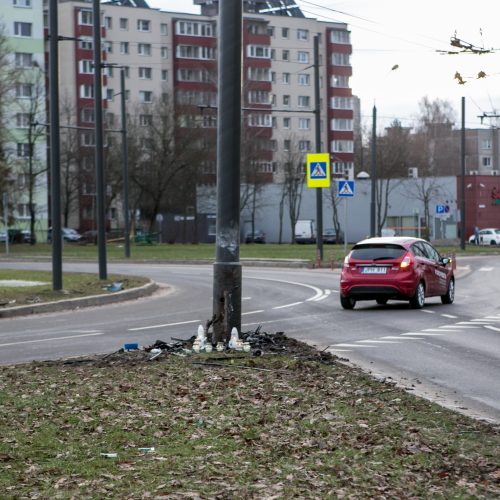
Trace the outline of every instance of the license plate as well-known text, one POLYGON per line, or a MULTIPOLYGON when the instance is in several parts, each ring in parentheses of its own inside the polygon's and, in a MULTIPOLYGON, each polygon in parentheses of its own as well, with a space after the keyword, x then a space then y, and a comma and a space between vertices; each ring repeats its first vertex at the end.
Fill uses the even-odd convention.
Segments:
POLYGON ((386 274, 387 270, 387 267, 362 267, 361 272, 361 273, 366 274, 386 274))

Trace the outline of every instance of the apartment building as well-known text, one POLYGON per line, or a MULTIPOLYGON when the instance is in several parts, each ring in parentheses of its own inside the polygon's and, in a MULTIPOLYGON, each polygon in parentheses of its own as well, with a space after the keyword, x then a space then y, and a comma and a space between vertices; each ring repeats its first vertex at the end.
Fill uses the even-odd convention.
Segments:
POLYGON ((8 198, 8 216, 11 228, 29 230, 34 230, 39 239, 46 233, 48 213, 47 196, 46 112, 45 93, 45 63, 42 0, 5 0, 2 5, 0 18, 9 51, 8 60, 10 68, 5 77, 3 84, 8 96, 2 100, 6 105, 2 112, 5 118, 4 149, 10 172, 6 185, 6 194, 8 198))
MULTIPOLYGON (((284 180, 286 160, 293 154, 301 157, 304 166, 307 153, 316 152, 315 133, 314 39, 319 38, 321 152, 330 152, 333 174, 353 176, 354 167, 354 132, 353 99, 348 78, 352 75, 350 34, 345 23, 326 22, 305 18, 293 0, 279 1, 249 1, 244 3, 242 113, 243 157, 260 178, 260 182, 275 183, 284 180), (251 154, 244 149, 254 144, 251 154)), ((203 130, 199 140, 199 168, 202 183, 215 183, 216 164, 217 100, 217 55, 218 1, 195 0, 201 7, 201 15, 167 12, 149 8, 146 0, 114 0, 101 3, 103 58, 103 93, 107 129, 118 129, 120 122, 120 67, 125 67, 127 113, 136 117, 143 127, 149 127, 158 97, 167 96, 173 103, 178 125, 188 135, 194 128, 203 130)), ((74 104, 80 129, 80 169, 87 174, 80 189, 79 228, 89 229, 93 215, 93 134, 91 130, 94 118, 92 15, 93 5, 90 0, 59 0, 58 8, 60 36, 70 40, 60 42, 61 100, 74 104)), ((108 134, 119 141, 119 136, 108 134)))

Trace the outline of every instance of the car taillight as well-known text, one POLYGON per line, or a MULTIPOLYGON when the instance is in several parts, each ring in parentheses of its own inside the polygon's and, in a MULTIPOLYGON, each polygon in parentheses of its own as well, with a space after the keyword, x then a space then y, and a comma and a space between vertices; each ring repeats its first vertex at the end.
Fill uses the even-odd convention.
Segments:
POLYGON ((410 252, 407 252, 403 258, 400 264, 400 269, 403 270, 409 270, 414 264, 414 260, 410 252))

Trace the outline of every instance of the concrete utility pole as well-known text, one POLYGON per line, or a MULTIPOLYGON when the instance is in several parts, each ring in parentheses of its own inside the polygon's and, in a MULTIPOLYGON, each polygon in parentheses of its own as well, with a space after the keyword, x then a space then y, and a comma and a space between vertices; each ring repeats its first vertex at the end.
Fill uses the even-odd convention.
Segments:
POLYGON ((130 257, 130 236, 129 207, 129 196, 128 149, 127 126, 125 84, 125 66, 120 68, 121 101, 122 143, 123 180, 123 203, 124 207, 123 211, 124 219, 124 250, 126 259, 130 257))
POLYGON ((219 55, 218 90, 217 160, 217 208, 216 231, 216 261, 214 265, 213 304, 214 336, 212 340, 216 342, 228 340, 233 326, 241 333, 241 295, 242 273, 239 258, 240 230, 240 184, 241 128, 242 14, 242 1, 220 0, 219 24, 220 28, 218 47, 219 55))
POLYGON ((58 0, 50 0, 49 9, 49 98, 50 107, 49 109, 50 121, 50 164, 51 186, 51 225, 52 231, 51 235, 52 245, 52 269, 53 291, 62 291, 62 242, 61 219, 60 182, 60 133, 59 110, 59 81, 58 58, 58 0))
POLYGON ((106 249, 105 190, 104 172, 103 147, 102 84, 101 49, 101 29, 100 0, 93 0, 93 25, 94 79, 95 119, 95 156, 96 178, 96 210, 98 245, 99 275, 101 280, 107 279, 106 249))
POLYGON ((377 235, 376 226, 376 202, 377 180, 377 172, 376 159, 377 153, 376 149, 377 143, 376 130, 377 114, 377 110, 374 104, 372 114, 372 130, 371 153, 371 191, 370 214, 370 236, 373 237, 377 235))
MULTIPOLYGON (((319 35, 314 35, 314 80, 315 102, 315 145, 316 153, 321 153, 321 134, 320 103, 320 88, 319 65, 319 35)), ((316 188, 316 207, 317 229, 316 241, 317 245, 317 251, 320 261, 323 262, 323 239, 322 235, 323 231, 323 219, 322 196, 322 188, 316 188)))
POLYGON ((461 102, 462 123, 461 134, 461 213, 460 248, 465 251, 466 237, 465 233, 466 229, 465 206, 465 97, 462 97, 461 102))

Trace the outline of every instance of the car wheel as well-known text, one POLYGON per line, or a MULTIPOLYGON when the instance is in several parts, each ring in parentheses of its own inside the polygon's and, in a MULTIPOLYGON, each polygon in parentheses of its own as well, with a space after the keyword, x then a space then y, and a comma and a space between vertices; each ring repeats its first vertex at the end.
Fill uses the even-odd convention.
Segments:
POLYGON ((495 240, 491 240, 490 245, 496 245, 496 241, 495 240))
POLYGON ((341 296, 340 298, 341 304, 344 309, 350 310, 354 308, 356 301, 353 299, 349 297, 345 297, 341 296))
POLYGON ((447 290, 446 294, 441 296, 441 300, 443 304, 452 304, 454 300, 455 292, 455 287, 454 280, 450 279, 447 290))
POLYGON ((380 298, 382 299, 376 299, 377 304, 382 305, 383 305, 387 304, 388 300, 389 299, 380 298))
POLYGON ((425 290, 423 282, 420 282, 417 287, 414 295, 410 300, 410 306, 415 309, 420 309, 424 307, 425 301, 425 290))

